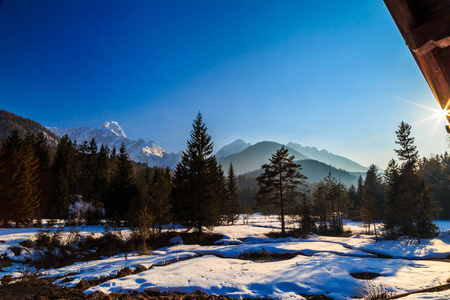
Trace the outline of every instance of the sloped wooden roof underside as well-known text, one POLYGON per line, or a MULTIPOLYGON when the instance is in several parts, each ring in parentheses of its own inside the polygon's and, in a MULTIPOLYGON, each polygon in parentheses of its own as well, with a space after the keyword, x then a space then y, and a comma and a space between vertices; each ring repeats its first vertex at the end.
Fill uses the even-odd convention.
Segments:
MULTIPOLYGON (((384 0, 385 4, 412 54, 432 91, 439 103, 442 109, 450 110, 450 0, 384 0)), ((446 116, 449 123, 450 123, 450 116, 446 116)), ((450 128, 448 125, 447 128, 450 134, 450 128)))

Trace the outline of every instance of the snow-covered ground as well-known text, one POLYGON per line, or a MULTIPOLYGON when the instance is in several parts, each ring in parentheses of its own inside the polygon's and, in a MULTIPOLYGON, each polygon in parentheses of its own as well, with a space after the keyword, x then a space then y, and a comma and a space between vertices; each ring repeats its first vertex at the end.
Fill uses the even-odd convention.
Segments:
MULTIPOLYGON (((356 234, 343 238, 312 235, 308 239, 294 238, 267 238, 266 233, 279 230, 280 226, 277 217, 267 217, 256 214, 249 219, 248 225, 243 225, 241 220, 238 225, 214 227, 214 232, 223 234, 224 238, 217 242, 215 246, 177 245, 156 250, 150 255, 139 255, 135 253, 124 253, 116 256, 94 261, 76 263, 61 269, 39 270, 46 277, 62 277, 56 281, 62 285, 73 286, 83 279, 92 280, 114 276, 121 268, 129 267, 133 270, 144 267, 146 271, 116 279, 111 279, 87 290, 86 293, 101 291, 105 293, 134 290, 143 291, 148 290, 162 292, 190 292, 201 291, 210 294, 223 294, 234 298, 243 297, 261 297, 289 299, 304 299, 300 294, 317 295, 324 294, 334 299, 350 299, 357 296, 355 290, 364 280, 353 278, 350 273, 376 273, 380 275, 371 281, 385 286, 398 294, 435 286, 445 283, 450 276, 450 266, 448 262, 428 259, 446 258, 450 256, 450 221, 437 221, 442 233, 434 239, 422 240, 420 245, 416 240, 406 239, 376 242, 373 235, 364 235, 365 229, 359 222, 346 222, 346 227, 356 234), (248 260, 257 254, 274 259, 248 260), (394 259, 379 259, 376 254, 394 257, 394 259)), ((34 254, 23 251, 19 258, 10 249, 35 235, 37 229, 0 229, 0 255, 4 254, 18 261, 23 261, 34 254)), ((450 291, 415 294, 403 299, 450 299, 450 291)), ((89 226, 82 229, 82 235, 103 233, 103 228, 98 226, 89 226)), ((14 264, 0 272, 0 277, 20 271, 22 265, 14 264)))

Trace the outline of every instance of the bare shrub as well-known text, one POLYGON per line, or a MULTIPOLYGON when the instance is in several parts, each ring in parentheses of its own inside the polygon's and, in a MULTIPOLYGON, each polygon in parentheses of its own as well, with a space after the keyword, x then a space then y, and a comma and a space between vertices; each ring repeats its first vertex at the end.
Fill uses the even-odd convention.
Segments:
POLYGON ((390 287, 386 286, 381 283, 378 283, 370 280, 366 280, 353 287, 356 292, 362 299, 369 300, 383 299, 389 297, 394 296, 395 294, 390 287))

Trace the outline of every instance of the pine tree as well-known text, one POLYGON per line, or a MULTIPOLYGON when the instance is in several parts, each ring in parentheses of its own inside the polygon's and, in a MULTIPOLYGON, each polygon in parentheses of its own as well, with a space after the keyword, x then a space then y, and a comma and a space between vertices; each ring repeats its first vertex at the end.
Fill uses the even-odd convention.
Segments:
POLYGON ((96 167, 93 180, 93 195, 95 210, 99 213, 101 208, 104 204, 109 186, 110 170, 109 148, 106 146, 101 145, 100 149, 97 156, 96 167))
POLYGON ((175 187, 173 191, 174 213, 177 222, 188 227, 196 228, 199 235, 202 235, 204 225, 210 227, 215 225, 220 220, 219 210, 221 198, 223 195, 224 186, 220 184, 223 179, 223 172, 214 155, 212 155, 213 149, 213 144, 210 136, 207 132, 207 128, 203 121, 200 111, 193 123, 193 127, 190 134, 190 138, 187 143, 187 150, 182 155, 181 160, 177 165, 174 177, 174 183, 175 187))
POLYGON ((345 213, 347 212, 349 200, 345 186, 342 182, 331 175, 330 171, 328 176, 324 178, 317 184, 313 191, 313 204, 314 212, 319 218, 319 231, 326 234, 331 233, 337 235, 341 235, 343 232, 343 221, 345 213))
POLYGON ((403 220, 407 219, 408 210, 402 209, 402 207, 405 208, 406 206, 400 204, 400 171, 396 162, 393 158, 389 163, 385 171, 384 177, 385 187, 384 214, 384 219, 383 223, 387 231, 388 237, 395 239, 397 238, 397 230, 401 225, 403 220))
POLYGON ((226 200, 227 206, 227 215, 228 223, 234 224, 234 222, 238 219, 239 205, 239 197, 237 184, 235 175, 232 163, 231 162, 228 170, 227 185, 227 202, 226 200))
POLYGON ((360 175, 358 179, 356 193, 356 197, 354 203, 354 208, 357 210, 359 210, 361 204, 363 192, 363 184, 364 182, 362 176, 360 175))
POLYGON ((154 217, 154 221, 158 228, 160 234, 162 231, 162 225, 169 223, 171 219, 170 213, 172 208, 171 201, 171 194, 173 186, 170 170, 167 168, 166 170, 156 167, 154 171, 151 182, 148 189, 148 194, 147 196, 149 201, 148 209, 149 207, 149 213, 154 217))
POLYGON ((360 216, 363 221, 368 224, 368 228, 369 234, 371 224, 373 225, 376 238, 376 241, 378 241, 376 226, 376 222, 382 219, 382 211, 384 194, 382 182, 377 173, 379 171, 375 165, 371 165, 368 170, 366 174, 365 181, 363 187, 363 192, 360 210, 360 216))
POLYGON ((8 227, 11 220, 12 220, 17 208, 17 191, 20 174, 20 153, 23 142, 18 129, 14 129, 7 137, 3 143, 0 160, 3 164, 0 175, 0 183, 1 187, 0 194, 0 217, 2 220, 2 224, 4 227, 8 227))
POLYGON ((394 149, 398 156, 400 160, 405 162, 414 166, 418 159, 418 152, 416 147, 414 144, 414 137, 411 136, 411 125, 408 124, 402 121, 400 125, 398 130, 396 131, 397 139, 395 143, 399 145, 401 149, 394 149))
POLYGON ((115 170, 112 175, 109 186, 108 196, 105 205, 106 217, 120 221, 122 220, 133 221, 133 213, 135 215, 140 208, 139 197, 139 192, 134 174, 134 170, 130 160, 124 143, 122 143, 117 159, 117 165, 115 170))
POLYGON ((39 163, 38 171, 40 180, 39 179, 40 200, 39 215, 42 216, 46 212, 48 205, 51 200, 52 194, 51 164, 49 144, 45 135, 43 132, 39 132, 35 137, 34 146, 34 151, 39 163))
POLYGON ((298 205, 298 201, 302 193, 301 188, 305 186, 306 176, 300 173, 301 165, 294 163, 294 156, 290 156, 287 148, 283 146, 269 159, 270 163, 262 165, 263 173, 256 179, 260 188, 256 197, 258 206, 264 214, 278 213, 280 217, 282 234, 285 234, 285 215, 293 214, 298 205))
POLYGON ((48 211, 47 216, 51 218, 68 218, 71 191, 74 189, 75 181, 75 166, 76 144, 73 143, 67 135, 64 135, 61 139, 57 147, 54 161, 52 167, 53 191, 51 200, 47 210, 48 211))
POLYGON ((396 130, 397 138, 396 142, 401 148, 395 150, 399 158, 403 163, 400 168, 399 184, 399 198, 400 208, 409 212, 406 219, 402 221, 402 231, 407 234, 416 236, 420 245, 420 237, 430 237, 435 231, 435 226, 432 219, 438 216, 440 208, 437 202, 433 198, 428 185, 425 181, 423 174, 420 173, 418 167, 418 153, 414 144, 414 139, 411 135, 411 126, 402 121, 397 132, 396 130))
POLYGON ((39 177, 38 166, 39 168, 39 161, 35 155, 34 146, 34 136, 32 132, 28 132, 25 137, 22 152, 21 161, 22 173, 20 177, 18 198, 19 212, 18 216, 16 216, 16 223, 30 223, 32 219, 37 217, 40 202, 39 177))
POLYGON ((0 192, 0 200, 3 211, 0 213, 3 220, 3 223, 6 227, 11 220, 15 221, 16 225, 25 224, 29 224, 33 218, 38 217, 39 197, 40 193, 39 186, 39 175, 38 170, 39 162, 35 155, 34 148, 34 136, 31 132, 27 133, 25 139, 22 139, 18 130, 14 130, 7 138, 4 143, 1 155, 1 159, 4 163, 4 167, 0 176, 0 180, 2 188, 0 192))
POLYGON ((350 201, 350 205, 351 209, 350 208, 348 217, 352 219, 353 220, 358 220, 359 218, 359 212, 357 208, 356 209, 356 204, 357 194, 356 187, 352 184, 348 190, 348 193, 350 201))
POLYGON ((98 147, 94 137, 92 139, 87 148, 87 153, 83 172, 84 178, 84 190, 82 191, 82 195, 89 199, 94 199, 94 181, 96 177, 98 170, 98 147))

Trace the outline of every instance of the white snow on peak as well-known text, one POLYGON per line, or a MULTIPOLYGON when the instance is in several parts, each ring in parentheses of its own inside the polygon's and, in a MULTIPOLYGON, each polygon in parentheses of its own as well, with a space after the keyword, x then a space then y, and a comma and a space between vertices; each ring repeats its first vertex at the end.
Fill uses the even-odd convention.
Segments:
POLYGON ((116 135, 119 136, 126 138, 126 136, 123 130, 118 123, 119 122, 113 121, 109 121, 99 126, 102 128, 108 129, 116 135))
POLYGON ((181 155, 180 153, 168 153, 159 146, 156 146, 152 140, 146 143, 143 139, 133 140, 128 139, 117 121, 109 121, 96 128, 82 127, 67 129, 49 128, 52 132, 61 137, 68 134, 71 139, 80 142, 91 141, 94 137, 98 145, 107 145, 110 149, 114 148, 119 149, 122 143, 125 144, 131 159, 137 162, 147 163, 150 166, 169 167, 174 169, 180 159, 181 155))
POLYGON ((161 146, 156 146, 153 141, 149 141, 142 149, 142 151, 146 156, 155 155, 161 157, 162 157, 164 153, 166 153, 167 152, 160 147, 161 146))

